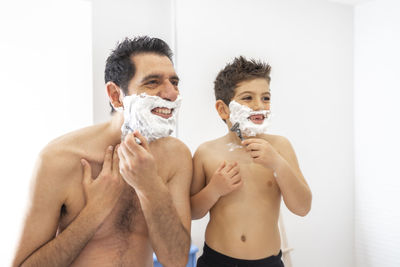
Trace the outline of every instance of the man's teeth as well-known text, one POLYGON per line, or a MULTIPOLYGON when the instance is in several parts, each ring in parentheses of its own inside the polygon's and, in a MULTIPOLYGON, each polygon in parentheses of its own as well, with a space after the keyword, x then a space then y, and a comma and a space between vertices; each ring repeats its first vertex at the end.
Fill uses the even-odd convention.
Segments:
POLYGON ((167 115, 171 114, 172 110, 167 108, 156 108, 155 107, 154 112, 167 115))

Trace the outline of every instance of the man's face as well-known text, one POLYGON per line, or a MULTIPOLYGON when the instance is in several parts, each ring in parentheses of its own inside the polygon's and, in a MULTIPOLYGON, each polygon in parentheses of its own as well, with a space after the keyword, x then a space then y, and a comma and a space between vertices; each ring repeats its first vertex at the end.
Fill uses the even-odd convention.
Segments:
MULTIPOLYGON (((146 53, 133 56, 132 59, 136 67, 136 71, 134 76, 128 84, 128 89, 129 95, 145 93, 152 96, 158 96, 168 101, 175 101, 179 94, 178 86, 179 80, 172 63, 168 57, 155 54, 146 53)), ((170 118, 172 115, 172 110, 165 107, 156 107, 150 111, 152 113, 166 119, 170 118)))
MULTIPOLYGON (((270 110, 270 100, 271 96, 268 82, 266 79, 258 78, 252 80, 239 83, 235 91, 235 94, 232 100, 236 101, 240 104, 248 107, 255 111, 264 110, 270 110)), ((265 118, 261 115, 252 115, 249 119, 256 124, 262 124, 265 118)))

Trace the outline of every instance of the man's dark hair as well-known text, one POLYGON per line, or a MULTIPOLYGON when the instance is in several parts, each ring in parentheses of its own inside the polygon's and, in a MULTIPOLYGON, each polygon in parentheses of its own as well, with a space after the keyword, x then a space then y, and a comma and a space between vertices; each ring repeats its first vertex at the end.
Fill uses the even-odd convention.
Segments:
POLYGON ((260 78, 266 79, 269 83, 271 79, 270 76, 271 67, 269 64, 259 61, 253 60, 255 59, 247 60, 245 57, 241 56, 234 59, 233 62, 227 64, 218 74, 214 82, 214 88, 216 100, 222 100, 228 106, 235 94, 235 90, 239 83, 255 79, 260 78))
POLYGON ((146 36, 140 36, 132 39, 128 38, 117 44, 116 48, 110 54, 106 61, 105 72, 105 83, 112 81, 122 89, 126 96, 128 93, 128 82, 134 77, 136 70, 135 65, 131 58, 132 56, 145 53, 152 53, 168 57, 172 61, 172 56, 173 54, 167 43, 160 39, 146 36))

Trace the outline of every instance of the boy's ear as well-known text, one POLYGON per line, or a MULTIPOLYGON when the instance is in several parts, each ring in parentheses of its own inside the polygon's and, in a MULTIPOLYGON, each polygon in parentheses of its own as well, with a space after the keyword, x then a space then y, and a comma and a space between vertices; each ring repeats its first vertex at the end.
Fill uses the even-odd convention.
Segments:
POLYGON ((123 96, 122 89, 121 91, 120 87, 113 82, 112 83, 111 81, 106 83, 107 95, 108 93, 109 100, 111 104, 115 109, 118 108, 123 107, 123 101, 122 103, 123 96))
POLYGON ((221 100, 217 100, 215 106, 218 113, 221 118, 221 119, 225 120, 229 119, 230 115, 230 111, 228 106, 221 100))

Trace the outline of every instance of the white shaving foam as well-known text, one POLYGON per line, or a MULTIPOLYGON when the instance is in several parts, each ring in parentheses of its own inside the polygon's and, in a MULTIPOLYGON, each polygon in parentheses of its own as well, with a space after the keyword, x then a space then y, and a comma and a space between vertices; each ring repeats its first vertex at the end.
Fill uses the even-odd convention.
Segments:
POLYGON ((181 98, 178 94, 178 98, 174 102, 165 100, 160 97, 147 95, 146 93, 138 95, 135 94, 123 97, 123 104, 124 108, 123 112, 124 116, 124 122, 121 128, 123 138, 128 134, 136 130, 150 142, 163 137, 166 137, 172 134, 176 127, 177 113, 181 103, 181 98), (170 118, 166 119, 152 113, 150 112, 155 108, 165 108, 172 109, 172 115, 170 118))
POLYGON ((231 101, 229 105, 230 113, 230 120, 232 124, 239 123, 239 128, 243 136, 257 136, 255 135, 266 133, 269 126, 270 126, 271 112, 268 110, 260 110, 256 111, 244 105, 239 104, 235 101, 231 101), (262 115, 265 117, 262 124, 255 124, 248 118, 253 115, 262 115))
POLYGON ((228 143, 227 145, 229 148, 229 150, 230 152, 236 150, 234 149, 243 148, 243 146, 232 143, 228 143))

